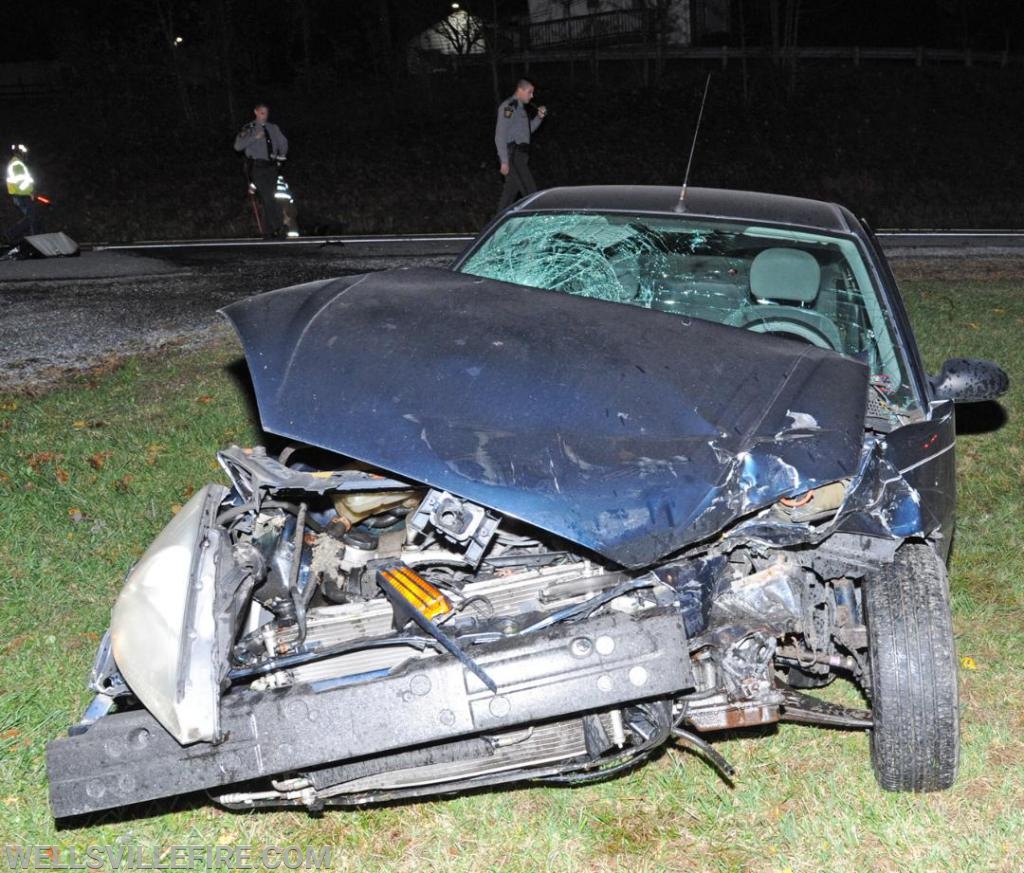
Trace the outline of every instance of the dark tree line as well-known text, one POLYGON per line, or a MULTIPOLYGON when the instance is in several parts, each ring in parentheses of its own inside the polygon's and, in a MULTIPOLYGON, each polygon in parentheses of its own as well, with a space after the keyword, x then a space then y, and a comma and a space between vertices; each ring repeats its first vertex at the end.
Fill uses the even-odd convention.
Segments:
MULTIPOLYGON (((391 83, 404 74, 406 45, 418 34, 445 17, 451 10, 451 0, 289 0, 145 0, 129 3, 118 0, 89 0, 79 3, 42 3, 19 12, 19 25, 27 36, 6 52, 7 60, 45 60, 58 64, 68 88, 95 103, 95 110, 104 114, 132 106, 149 107, 156 96, 173 95, 174 121, 190 125, 222 117, 236 119, 255 92, 299 88, 327 91, 345 89, 358 82, 391 83)), ((508 14, 508 7, 525 8, 525 1, 487 0, 489 14, 508 14)))
MULTIPOLYGON (((445 20, 452 10, 452 0, 185 0, 87 0, 43 1, 17 11, 20 39, 5 41, 6 60, 47 60, 57 63, 68 89, 95 113, 108 117, 144 117, 158 107, 169 123, 190 127, 237 123, 247 112, 254 95, 269 92, 344 93, 356 87, 369 87, 378 100, 409 77, 408 49, 417 35, 445 20)), ((1015 51, 1024 31, 1017 0, 860 0, 726 0, 727 32, 697 35, 715 44, 770 46, 781 63, 800 45, 917 45, 1015 51)), ((487 48, 497 29, 528 16, 528 0, 464 0, 459 5, 483 26, 481 38, 487 48)), ((632 0, 634 7, 665 12, 670 0, 632 0)), ((496 59, 491 73, 496 94, 501 87, 496 59)), ((704 0, 691 0, 692 14, 697 15, 704 0)))

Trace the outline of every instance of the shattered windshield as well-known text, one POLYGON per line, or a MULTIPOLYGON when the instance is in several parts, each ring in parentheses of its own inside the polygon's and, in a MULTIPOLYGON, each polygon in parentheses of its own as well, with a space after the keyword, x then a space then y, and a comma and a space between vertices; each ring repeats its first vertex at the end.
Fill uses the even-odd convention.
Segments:
POLYGON ((462 272, 512 283, 648 308, 794 339, 830 349, 865 362, 870 367, 874 395, 884 413, 896 414, 913 406, 913 394, 888 316, 857 247, 852 240, 804 231, 677 216, 576 213, 541 213, 511 217, 493 231, 460 267, 462 272))

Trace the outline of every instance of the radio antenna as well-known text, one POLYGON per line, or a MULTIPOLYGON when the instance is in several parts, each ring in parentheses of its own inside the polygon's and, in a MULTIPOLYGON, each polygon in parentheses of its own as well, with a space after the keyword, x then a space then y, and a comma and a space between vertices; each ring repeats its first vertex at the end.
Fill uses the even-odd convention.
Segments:
POLYGON ((708 73, 692 142, 689 157, 679 200, 676 207, 676 212, 681 212, 685 211, 685 199, 690 172, 705 105, 709 89, 711 74, 708 73))

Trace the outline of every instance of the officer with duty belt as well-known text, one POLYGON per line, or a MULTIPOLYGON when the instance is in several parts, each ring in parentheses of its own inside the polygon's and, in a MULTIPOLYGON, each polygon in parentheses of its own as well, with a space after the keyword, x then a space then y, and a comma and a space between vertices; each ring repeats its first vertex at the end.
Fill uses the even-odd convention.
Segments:
POLYGON ((541 124, 546 114, 546 107, 539 106, 534 117, 530 118, 527 107, 534 95, 534 84, 525 78, 518 81, 514 95, 499 105, 495 133, 495 142, 500 164, 500 172, 505 178, 498 208, 499 213, 520 197, 535 192, 537 187, 528 166, 531 135, 541 124))
POLYGON ((275 197, 276 187, 280 164, 287 158, 288 140, 277 125, 268 121, 269 109, 266 104, 260 103, 254 107, 254 120, 245 125, 235 138, 234 150, 245 154, 249 178, 255 185, 261 197, 264 209, 264 239, 280 236, 282 232, 282 213, 275 197))

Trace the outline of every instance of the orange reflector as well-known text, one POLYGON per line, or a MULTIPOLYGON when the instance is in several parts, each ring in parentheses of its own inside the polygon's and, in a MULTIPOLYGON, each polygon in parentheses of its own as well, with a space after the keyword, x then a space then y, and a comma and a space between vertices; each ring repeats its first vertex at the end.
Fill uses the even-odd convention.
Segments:
POLYGON ((381 577, 417 612, 426 618, 432 620, 436 617, 445 615, 452 611, 451 604, 442 592, 405 565, 391 567, 378 570, 381 577))
POLYGON ((813 488, 803 494, 790 498, 781 498, 779 502, 784 506, 791 508, 798 508, 807 505, 814 498, 815 492, 813 488))

